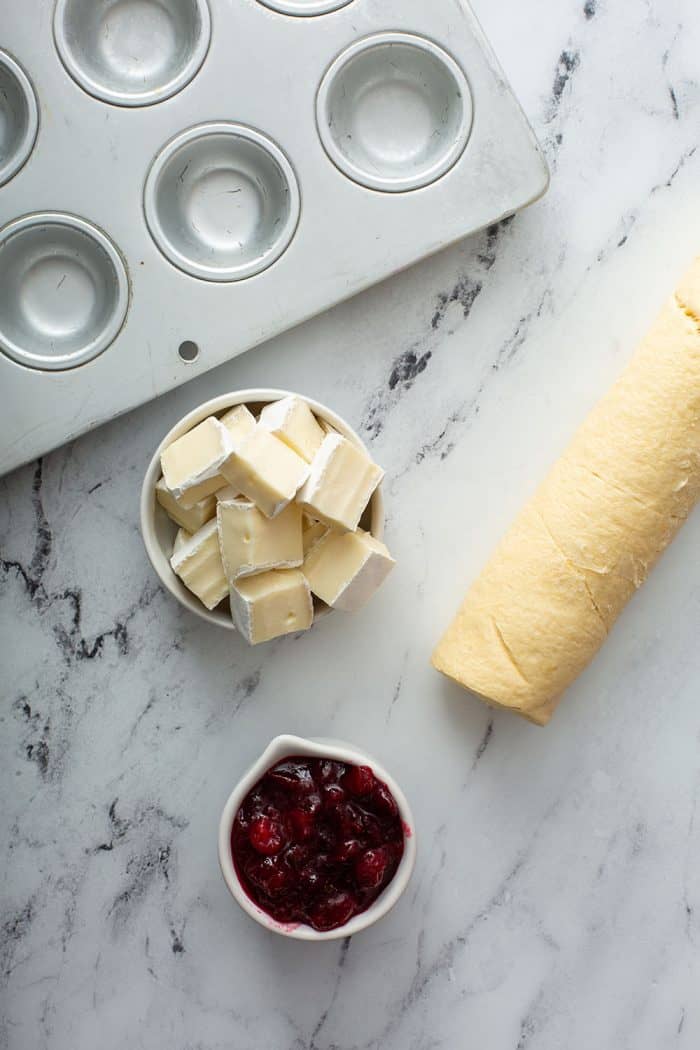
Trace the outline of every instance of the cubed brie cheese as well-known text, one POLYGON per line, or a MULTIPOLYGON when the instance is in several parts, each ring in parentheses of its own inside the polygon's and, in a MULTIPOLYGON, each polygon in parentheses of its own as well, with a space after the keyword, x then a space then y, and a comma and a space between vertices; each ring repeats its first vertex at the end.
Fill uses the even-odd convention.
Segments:
POLYGON ((231 586, 240 577, 275 569, 300 567, 303 560, 301 509, 297 504, 289 504, 276 518, 267 518, 253 503, 246 500, 219 501, 217 512, 220 548, 225 572, 231 586))
POLYGON ((331 532, 314 545, 304 562, 303 571, 313 593, 331 607, 345 611, 354 612, 363 606, 382 583, 395 564, 385 545, 363 530, 355 532, 331 532))
POLYGON ((268 430, 287 445, 307 462, 311 462, 323 442, 324 433, 308 404, 301 398, 294 396, 288 396, 265 406, 260 414, 259 425, 268 430))
POLYGON ((221 468, 233 451, 233 440, 228 430, 214 417, 209 417, 175 441, 161 454, 161 466, 166 486, 185 509, 189 509, 202 499, 213 493, 222 485, 221 468))
POLYGON ((179 552, 188 540, 192 538, 192 534, 183 528, 180 528, 175 537, 172 554, 175 554, 179 552))
POLYGON ((180 578, 188 589, 197 596, 209 610, 215 608, 227 594, 229 589, 220 554, 217 521, 214 519, 206 524, 174 553, 170 563, 173 570, 180 578))
POLYGON ((156 497, 159 503, 171 519, 189 532, 194 533, 216 514, 216 499, 214 495, 210 495, 199 501, 188 509, 183 506, 168 489, 162 477, 156 485, 156 497))
POLYGON ((230 595, 232 615, 237 629, 250 645, 254 645, 284 635, 308 629, 313 621, 313 604, 309 586, 302 572, 297 569, 271 571, 238 579, 231 589, 230 595))
POLYGON ((220 421, 226 428, 229 432, 234 442, 234 446, 238 444, 255 429, 256 422, 254 417, 246 405, 242 404, 230 409, 220 417, 220 421))
POLYGON ((356 529, 372 494, 382 479, 384 472, 366 456, 361 449, 337 433, 331 433, 326 436, 312 463, 309 476, 298 495, 297 499, 308 513, 335 528, 352 531, 356 529))
POLYGON ((222 467, 222 472, 228 483, 250 500, 268 517, 275 517, 291 502, 308 475, 308 464, 279 439, 258 425, 255 430, 246 437, 222 467))

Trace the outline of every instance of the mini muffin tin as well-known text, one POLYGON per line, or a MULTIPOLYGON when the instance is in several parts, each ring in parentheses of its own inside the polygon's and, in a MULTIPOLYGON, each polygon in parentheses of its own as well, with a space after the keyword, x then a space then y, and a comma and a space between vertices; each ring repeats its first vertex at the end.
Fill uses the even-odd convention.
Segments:
POLYGON ((140 403, 160 394, 536 199, 546 188, 549 174, 536 142, 465 0, 218 0, 27 0, 6 6, 0 27, 0 474, 140 403))

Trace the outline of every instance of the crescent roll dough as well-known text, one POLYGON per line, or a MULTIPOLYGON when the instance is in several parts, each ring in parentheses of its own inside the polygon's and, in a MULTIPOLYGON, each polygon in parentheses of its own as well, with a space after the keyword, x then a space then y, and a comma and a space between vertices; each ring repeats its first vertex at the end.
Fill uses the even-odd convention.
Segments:
POLYGON ((547 724, 561 695, 596 654, 623 608, 680 528, 700 495, 700 257, 666 305, 621 378, 590 414, 531 501, 523 509, 467 595, 458 614, 432 655, 435 668, 493 704, 509 708, 538 724, 547 724))

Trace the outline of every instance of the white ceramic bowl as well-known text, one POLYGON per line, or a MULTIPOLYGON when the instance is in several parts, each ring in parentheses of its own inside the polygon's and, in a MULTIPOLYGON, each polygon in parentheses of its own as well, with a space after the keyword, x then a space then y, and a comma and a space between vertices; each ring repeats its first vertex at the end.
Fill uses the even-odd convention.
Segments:
POLYGON ((415 864, 416 852, 415 826, 409 805, 400 787, 385 769, 370 756, 353 745, 339 741, 319 738, 307 739, 291 735, 281 735, 274 739, 260 757, 238 783, 225 804, 220 821, 218 847, 221 870, 227 886, 234 898, 247 914, 268 930, 290 938, 308 941, 328 941, 352 936, 374 924, 391 910, 407 887, 415 864), (297 755, 327 758, 352 764, 370 766, 377 777, 385 783, 397 802, 405 833, 404 852, 398 868, 392 880, 372 905, 340 928, 327 932, 319 932, 304 924, 282 924, 273 919, 253 902, 242 886, 233 864, 230 840, 236 814, 245 796, 261 777, 277 762, 290 755, 297 755))
MULTIPOLYGON (((219 415, 235 405, 246 403, 251 409, 290 395, 290 391, 260 388, 232 392, 207 401, 183 417, 165 436, 154 453, 145 474, 142 487, 140 514, 142 535, 148 556, 154 569, 164 586, 189 611, 210 623, 231 630, 236 630, 227 607, 209 611, 184 585, 169 566, 177 527, 168 517, 155 498, 155 486, 161 475, 160 456, 164 449, 204 419, 213 414, 219 415)), ((340 433, 365 451, 366 447, 354 430, 340 417, 324 406, 308 398, 304 398, 316 415, 329 423, 340 433)), ((362 523, 377 539, 382 539, 384 530, 384 503, 380 485, 373 495, 362 523)))

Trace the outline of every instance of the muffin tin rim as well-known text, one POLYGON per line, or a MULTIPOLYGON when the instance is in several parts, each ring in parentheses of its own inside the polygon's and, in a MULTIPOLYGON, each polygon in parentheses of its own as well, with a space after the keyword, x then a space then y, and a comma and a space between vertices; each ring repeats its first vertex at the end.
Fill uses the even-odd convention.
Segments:
POLYGON ((14 363, 32 371, 64 372, 85 364, 99 356, 111 346, 125 325, 129 311, 131 295, 131 285, 126 261, 120 250, 108 233, 92 221, 70 212, 46 210, 28 213, 11 220, 0 228, 0 250, 10 237, 41 225, 58 225, 77 230, 91 239, 105 252, 112 267, 117 293, 115 307, 107 323, 88 345, 77 351, 55 358, 45 357, 23 350, 5 336, 0 319, 0 352, 14 363))
POLYGON ((292 939, 314 942, 330 941, 352 936, 371 926, 382 918, 395 906, 407 887, 414 869, 416 857, 415 820, 406 796, 395 778, 370 754, 354 744, 337 739, 318 737, 305 738, 294 734, 282 734, 273 738, 260 756, 239 779, 224 805, 219 824, 218 839, 218 854, 221 871, 228 890, 239 905, 247 914, 267 930, 292 939), (234 819, 241 802, 249 790, 272 765, 286 756, 293 755, 327 757, 352 764, 369 765, 380 779, 384 781, 396 800, 404 829, 404 852, 396 872, 378 898, 365 910, 337 929, 325 932, 318 931, 305 924, 287 924, 279 923, 257 906, 244 890, 237 875, 231 854, 230 837, 234 819))
POLYGON ((208 0, 190 0, 199 13, 201 21, 200 32, 189 58, 178 74, 159 88, 137 93, 115 90, 105 86, 91 76, 75 59, 67 38, 63 17, 71 0, 56 0, 52 22, 53 39, 58 56, 67 74, 85 93, 106 104, 131 109, 156 105, 174 96, 184 89, 200 72, 210 50, 212 34, 212 18, 208 0))
POLYGON ((192 125, 176 133, 157 151, 147 170, 143 192, 143 213, 148 231, 155 245, 166 261, 186 275, 209 283, 232 284, 263 274, 281 258, 291 245, 297 231, 301 217, 302 199, 299 181, 293 164, 281 146, 267 134, 252 126, 239 122, 223 120, 211 120, 192 125), (206 136, 218 134, 236 136, 254 143, 267 153, 280 168, 288 189, 289 217, 269 249, 246 264, 224 269, 193 262, 176 249, 166 234, 158 216, 157 199, 158 181, 167 164, 181 147, 206 136))
POLYGON ((311 0, 311 3, 305 5, 298 0, 257 0, 261 5, 274 12, 292 17, 319 17, 326 14, 332 14, 351 4, 355 0, 311 0))
POLYGON ((474 106, 473 95, 467 74, 447 48, 422 33, 396 30, 368 34, 351 43, 336 55, 324 72, 316 94, 315 115, 318 134, 328 158, 343 175, 363 188, 388 194, 403 194, 429 187, 449 173, 461 159, 470 140, 474 119, 474 106), (459 91, 463 104, 459 129, 449 150, 427 170, 420 174, 395 178, 372 174, 354 164, 338 147, 325 116, 326 105, 334 81, 348 63, 362 53, 382 44, 390 45, 401 44, 412 46, 429 54, 443 64, 452 77, 459 91))
POLYGON ((10 182, 21 170, 29 159, 34 149, 39 132, 40 114, 37 94, 32 81, 29 75, 17 59, 6 48, 0 48, 0 66, 4 66, 16 79, 22 92, 28 110, 26 127, 19 146, 4 164, 0 166, 0 188, 10 182))

